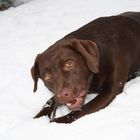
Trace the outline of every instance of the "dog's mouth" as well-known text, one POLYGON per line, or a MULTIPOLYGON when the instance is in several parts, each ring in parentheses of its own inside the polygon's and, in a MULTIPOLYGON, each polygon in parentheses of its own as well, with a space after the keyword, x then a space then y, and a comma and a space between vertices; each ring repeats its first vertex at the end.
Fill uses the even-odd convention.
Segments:
POLYGON ((76 111, 81 109, 82 105, 83 105, 85 100, 86 92, 85 90, 82 90, 79 95, 78 97, 77 97, 73 100, 67 103, 66 104, 69 109, 73 111, 76 111))

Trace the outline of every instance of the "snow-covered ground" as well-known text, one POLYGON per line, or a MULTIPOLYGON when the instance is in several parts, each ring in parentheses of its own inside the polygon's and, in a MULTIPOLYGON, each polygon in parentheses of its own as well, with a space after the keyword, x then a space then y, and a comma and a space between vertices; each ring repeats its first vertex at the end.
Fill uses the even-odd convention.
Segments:
MULTIPOLYGON (((74 139, 79 140, 91 139, 96 140, 140 140, 140 77, 137 78, 127 83, 122 94, 118 95, 116 99, 105 109, 95 113, 85 116, 71 124, 65 124, 49 123, 48 117, 44 117, 34 120, 31 118, 38 112, 45 103, 51 96, 51 93, 46 89, 41 81, 39 81, 39 88, 36 94, 32 93, 33 87, 33 82, 30 73, 30 69, 33 64, 36 55, 46 49, 56 41, 68 33, 78 28, 92 20, 100 16, 103 16, 117 14, 126 11, 140 11, 140 0, 30 0, 26 0, 26 3, 15 8, 10 8, 9 10, 0 12, 0 86, 0 140, 44 140, 48 139, 55 140, 55 139, 68 140, 74 139)), ((67 108, 61 108, 58 112, 62 114, 66 112, 67 108)))

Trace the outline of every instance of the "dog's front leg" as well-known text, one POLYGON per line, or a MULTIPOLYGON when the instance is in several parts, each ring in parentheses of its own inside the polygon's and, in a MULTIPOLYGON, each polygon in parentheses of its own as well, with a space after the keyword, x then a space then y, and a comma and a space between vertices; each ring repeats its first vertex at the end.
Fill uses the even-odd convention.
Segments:
POLYGON ((111 92, 107 92, 109 93, 106 93, 106 95, 100 94, 97 96, 92 100, 88 103, 82 106, 81 110, 75 111, 73 111, 67 115, 62 117, 56 118, 52 120, 51 121, 51 122, 64 123, 70 123, 85 115, 95 112, 103 108, 104 108, 115 98, 116 94, 111 92))

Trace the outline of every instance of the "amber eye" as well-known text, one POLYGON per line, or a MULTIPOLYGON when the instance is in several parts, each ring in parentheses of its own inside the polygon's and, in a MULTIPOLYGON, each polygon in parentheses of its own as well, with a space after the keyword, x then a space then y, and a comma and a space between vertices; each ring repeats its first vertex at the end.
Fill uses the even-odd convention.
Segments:
POLYGON ((74 64, 75 64, 73 60, 70 60, 66 61, 66 62, 64 66, 64 70, 67 71, 71 70, 74 66, 74 64))
POLYGON ((46 73, 48 74, 45 74, 44 80, 46 81, 50 81, 52 78, 52 74, 46 73))

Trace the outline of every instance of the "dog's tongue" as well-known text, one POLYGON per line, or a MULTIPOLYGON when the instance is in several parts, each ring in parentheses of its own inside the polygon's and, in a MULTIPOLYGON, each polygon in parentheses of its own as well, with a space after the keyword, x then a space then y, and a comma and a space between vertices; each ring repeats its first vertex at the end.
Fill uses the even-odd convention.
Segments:
POLYGON ((78 98, 76 98, 76 99, 66 104, 68 106, 70 106, 74 104, 78 101, 78 98))

